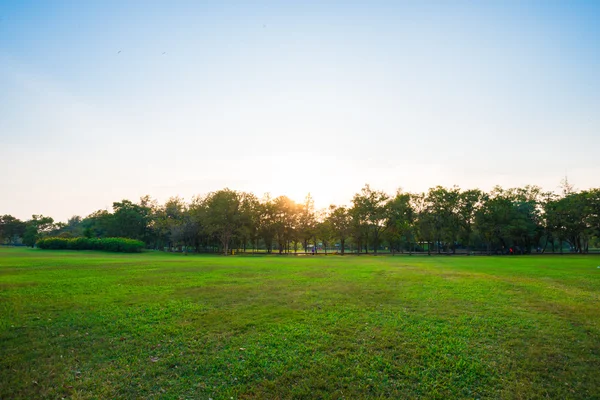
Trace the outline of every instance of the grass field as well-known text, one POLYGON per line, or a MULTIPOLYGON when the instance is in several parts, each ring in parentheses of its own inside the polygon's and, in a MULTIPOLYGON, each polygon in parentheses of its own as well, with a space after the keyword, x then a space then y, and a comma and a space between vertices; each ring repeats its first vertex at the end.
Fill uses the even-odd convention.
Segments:
POLYGON ((68 398, 73 399, 120 398, 202 399, 369 398, 576 398, 585 399, 600 398, 600 268, 600 256, 447 257, 371 257, 189 256, 153 253, 122 255, 94 252, 45 251, 28 249, 0 249, 0 399, 68 398))

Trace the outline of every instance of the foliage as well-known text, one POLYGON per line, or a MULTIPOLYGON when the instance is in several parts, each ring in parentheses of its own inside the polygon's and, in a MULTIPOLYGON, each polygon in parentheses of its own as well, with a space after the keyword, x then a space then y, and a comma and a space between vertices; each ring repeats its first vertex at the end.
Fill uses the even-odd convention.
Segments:
POLYGON ((33 247, 38 239, 48 234, 54 227, 54 222, 53 218, 40 215, 33 215, 31 220, 27 221, 25 225, 25 229, 23 235, 23 243, 28 246, 33 247))
POLYGON ((140 252, 145 246, 144 242, 137 240, 125 238, 105 238, 101 239, 80 237, 76 238, 46 237, 48 238, 39 239, 36 244, 38 248, 50 250, 99 250, 111 252, 133 253, 140 252))
MULTIPOLYGON (((352 200, 353 206, 353 216, 357 228, 356 232, 361 238, 364 233, 368 245, 368 238, 371 237, 373 241, 373 251, 377 253, 381 235, 388 227, 386 223, 387 215, 387 206, 389 197, 385 192, 371 189, 368 183, 361 191, 354 196, 352 200)), ((368 247, 365 249, 368 251, 368 247)))
POLYGON ((10 215, 4 215, 0 217, 0 244, 8 243, 12 244, 16 242, 18 238, 22 238, 25 232, 26 228, 26 224, 22 221, 10 215))
POLYGON ((327 219, 331 230, 331 234, 332 238, 339 240, 340 246, 340 252, 343 256, 345 252, 345 247, 346 241, 350 236, 352 234, 351 217, 347 208, 345 207, 338 207, 334 205, 331 205, 327 219))
POLYGON ((222 190, 210 193, 204 200, 205 208, 206 212, 204 216, 204 220, 206 224, 207 231, 219 239, 224 255, 229 254, 229 247, 234 236, 239 232, 242 227, 243 218, 242 211, 242 194, 226 188, 222 190))
POLYGON ((279 254, 295 252, 302 248, 306 253, 312 247, 319 251, 338 250, 343 254, 349 250, 359 253, 378 253, 387 249, 393 253, 407 251, 449 253, 478 251, 490 254, 523 254, 556 250, 586 253, 600 235, 600 188, 576 192, 567 182, 561 194, 543 193, 539 187, 529 186, 508 189, 497 187, 487 193, 477 189, 463 190, 456 186, 448 188, 437 186, 423 193, 398 192, 393 196, 367 185, 353 197, 350 207, 332 205, 326 209, 315 209, 314 201, 309 193, 301 204, 285 196, 273 198, 267 194, 261 199, 250 193, 225 189, 194 197, 190 203, 179 197, 169 198, 163 205, 145 195, 137 203, 127 200, 113 203, 112 211, 100 209, 84 218, 74 216, 65 223, 54 223, 52 218, 36 215, 24 222, 9 215, 0 216, 0 243, 22 243, 32 246, 39 239, 47 236, 69 238, 85 237, 92 238, 125 237, 143 241, 148 248, 171 251, 216 252, 230 254, 232 249, 272 252, 275 248, 279 254))
POLYGON ((393 252, 396 250, 402 250, 403 243, 411 253, 412 252, 415 233, 414 224, 415 212, 411 203, 411 197, 410 193, 404 193, 399 190, 396 195, 388 204, 387 235, 387 239, 393 252))

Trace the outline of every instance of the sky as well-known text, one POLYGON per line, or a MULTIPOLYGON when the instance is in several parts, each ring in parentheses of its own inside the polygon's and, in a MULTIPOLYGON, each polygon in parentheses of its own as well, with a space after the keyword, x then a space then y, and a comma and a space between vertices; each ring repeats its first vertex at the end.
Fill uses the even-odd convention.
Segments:
POLYGON ((578 190, 600 186, 600 7, 599 1, 253 1, 56 1, 0 0, 0 213, 27 219, 33 214, 44 214, 63 221, 73 215, 87 215, 122 199, 136 200, 146 193, 162 202, 174 195, 187 199, 226 187, 257 194, 286 195, 299 202, 310 192, 318 207, 347 203, 365 184, 392 193, 398 188, 419 193, 437 185, 488 190, 497 185, 512 187, 534 184, 556 192, 565 174, 578 190))

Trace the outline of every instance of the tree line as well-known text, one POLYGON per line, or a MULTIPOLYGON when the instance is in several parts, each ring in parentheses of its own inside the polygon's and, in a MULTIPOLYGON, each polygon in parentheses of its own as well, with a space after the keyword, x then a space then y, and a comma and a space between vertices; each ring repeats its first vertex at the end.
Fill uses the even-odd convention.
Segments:
POLYGON ((273 197, 266 195, 260 199, 251 193, 225 189, 194 197, 189 203, 178 197, 171 197, 163 205, 145 195, 138 203, 127 200, 113 203, 112 211, 100 210, 85 217, 74 216, 65 223, 54 221, 51 217, 36 215, 24 222, 8 214, 0 217, 0 243, 34 245, 41 238, 53 237, 74 238, 78 237, 95 238, 123 237, 143 241, 147 248, 170 251, 219 252, 230 254, 232 250, 275 253, 335 251, 339 253, 418 252, 434 253, 479 252, 490 254, 522 254, 534 252, 569 252, 587 253, 590 249, 600 247, 600 188, 575 192, 566 181, 561 194, 546 192, 536 186, 506 189, 498 186, 488 193, 477 189, 463 190, 456 186, 448 188, 437 186, 423 193, 411 193, 398 190, 394 195, 366 186, 352 197, 350 206, 332 206, 318 211, 310 194, 300 204, 285 196, 273 197))

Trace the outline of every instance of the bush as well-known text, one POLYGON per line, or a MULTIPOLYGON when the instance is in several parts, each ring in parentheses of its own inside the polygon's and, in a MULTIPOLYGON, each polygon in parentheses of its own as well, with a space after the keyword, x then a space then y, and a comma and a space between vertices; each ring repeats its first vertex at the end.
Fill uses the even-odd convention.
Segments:
POLYGON ((144 247, 144 242, 137 240, 125 238, 106 238, 102 239, 88 238, 83 237, 75 238, 47 237, 39 240, 35 243, 40 249, 57 250, 99 250, 104 251, 129 253, 140 252, 144 247))

